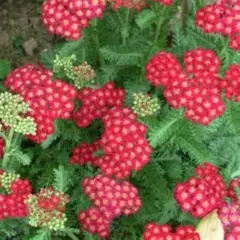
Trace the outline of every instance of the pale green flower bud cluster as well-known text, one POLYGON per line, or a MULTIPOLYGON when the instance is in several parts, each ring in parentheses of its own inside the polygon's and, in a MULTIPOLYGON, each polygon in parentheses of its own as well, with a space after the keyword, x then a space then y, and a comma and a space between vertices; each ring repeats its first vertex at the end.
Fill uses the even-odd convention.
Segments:
POLYGON ((63 193, 55 191, 51 188, 46 188, 48 189, 41 189, 40 193, 36 194, 32 194, 26 201, 26 202, 28 209, 28 217, 30 226, 46 228, 53 231, 63 230, 65 228, 65 224, 67 220, 66 214, 63 212, 65 209, 66 204, 69 202, 69 197, 63 193), (54 208, 49 209, 46 207, 41 206, 41 201, 47 201, 51 200, 54 195, 58 199, 60 200, 59 201, 54 208))
POLYGON ((56 55, 55 59, 53 63, 53 71, 56 73, 63 73, 70 79, 74 81, 74 84, 76 88, 80 89, 87 86, 91 85, 94 83, 94 79, 96 75, 95 72, 91 66, 85 61, 78 66, 74 66, 73 62, 77 59, 76 58, 75 54, 69 57, 56 55))
POLYGON ((45 219, 44 210, 38 207, 38 198, 37 196, 32 194, 32 195, 29 196, 25 203, 26 203, 28 207, 28 211, 29 215, 28 216, 29 220, 28 221, 31 226, 37 227, 42 225, 42 222, 47 222, 47 219, 45 219))
POLYGON ((35 135, 36 131, 36 125, 33 119, 34 118, 32 118, 28 116, 29 117, 19 119, 19 121, 17 125, 15 126, 14 131, 20 133, 27 134, 31 134, 35 135))
POLYGON ((27 113, 29 111, 29 107, 27 103, 25 103, 23 98, 22 97, 18 95, 14 95, 9 92, 5 92, 0 94, 0 118, 2 123, 7 126, 11 128, 16 132, 24 134, 30 134, 34 135, 36 132, 36 123, 35 123, 33 118, 29 117, 23 117, 23 115, 27 113))
POLYGON ((94 69, 85 61, 81 65, 74 67, 73 66, 73 70, 75 74, 74 84, 76 87, 76 88, 80 89, 87 86, 87 85, 92 84, 94 83, 94 79, 96 76, 94 69))
POLYGON ((133 106, 132 108, 135 113, 140 117, 151 116, 161 108, 158 99, 155 97, 151 97, 150 95, 146 94, 139 92, 141 93, 133 93, 133 106))
POLYGON ((66 217, 65 213, 62 213, 61 215, 61 219, 58 215, 58 217, 53 216, 55 217, 51 218, 51 220, 45 224, 43 224, 43 227, 46 227, 50 229, 51 230, 57 231, 58 230, 63 230, 65 227, 65 222, 67 221, 67 217, 66 217))
POLYGON ((73 63, 76 58, 75 54, 69 57, 56 55, 55 59, 53 63, 53 72, 57 73, 61 73, 62 72, 70 79, 74 80, 75 78, 75 74, 73 70, 73 63))
POLYGON ((18 174, 6 172, 4 172, 1 176, 0 174, 0 179, 1 185, 9 194, 11 191, 11 184, 16 181, 16 180, 20 178, 20 175, 18 174))

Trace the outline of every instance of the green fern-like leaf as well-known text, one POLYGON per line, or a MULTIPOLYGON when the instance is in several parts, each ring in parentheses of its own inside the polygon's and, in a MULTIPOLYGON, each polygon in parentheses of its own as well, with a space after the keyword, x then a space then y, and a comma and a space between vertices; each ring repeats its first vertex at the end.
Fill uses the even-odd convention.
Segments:
POLYGON ((0 79, 4 79, 10 71, 11 70, 11 66, 9 62, 5 60, 1 60, 0 58, 0 79))
POLYGON ((149 9, 148 9, 141 11, 139 15, 137 16, 136 21, 137 24, 139 28, 144 29, 150 26, 156 21, 158 16, 157 16, 155 12, 149 9))
POLYGON ((29 240, 49 240, 51 239, 51 235, 49 231, 45 230, 39 230, 35 235, 35 236, 29 238, 29 240))
POLYGON ((181 125, 183 120, 181 111, 172 111, 158 124, 155 126, 149 128, 149 136, 148 138, 150 143, 152 147, 155 147, 163 143, 164 143, 175 134, 176 134, 179 129, 181 125))
POLYGON ((176 25, 176 29, 174 29, 172 41, 172 52, 180 59, 182 59, 183 56, 186 50, 187 51, 189 48, 189 38, 181 29, 179 25, 179 23, 177 27, 176 25))
POLYGON ((100 86, 104 85, 105 84, 111 80, 115 80, 118 73, 121 68, 120 68, 115 65, 106 65, 106 67, 105 65, 97 75, 97 78, 96 83, 100 86))
POLYGON ((11 158, 18 161, 20 163, 25 166, 29 165, 31 162, 31 158, 27 155, 29 154, 24 153, 20 150, 18 150, 20 149, 16 150, 11 154, 11 158))
POLYGON ((132 52, 127 49, 124 52, 123 49, 120 49, 112 47, 102 47, 100 51, 105 60, 107 60, 112 63, 114 63, 117 65, 139 65, 139 63, 141 63, 143 57, 142 54, 135 51, 132 52))
POLYGON ((190 18, 189 18, 187 22, 186 32, 189 37, 190 35, 190 40, 191 45, 188 47, 192 48, 196 48, 199 47, 212 49, 216 51, 216 52, 219 51, 219 44, 221 47, 221 42, 216 34, 214 35, 209 34, 205 34, 201 29, 196 27, 194 23, 194 19, 190 18))
POLYGON ((69 188, 70 180, 70 176, 68 170, 63 167, 64 166, 59 166, 58 169, 54 169, 54 173, 55 177, 53 186, 57 191, 66 192, 69 188))
POLYGON ((75 53, 76 53, 76 51, 80 49, 82 46, 84 42, 84 37, 80 38, 80 39, 75 41, 71 41, 65 44, 64 45, 58 52, 59 55, 66 56, 70 56, 75 53))
POLYGON ((216 156, 213 155, 207 148, 203 143, 197 141, 193 138, 191 136, 185 135, 181 135, 183 136, 177 136, 175 142, 179 148, 180 149, 185 153, 189 154, 190 158, 196 160, 196 162, 201 163, 206 161, 214 163, 216 163, 216 156))
POLYGON ((227 111, 226 111, 224 116, 227 124, 227 128, 230 134, 235 135, 237 135, 240 131, 240 108, 239 104, 231 101, 227 101, 227 111))
POLYGON ((64 228, 63 230, 59 231, 54 234, 56 236, 62 237, 66 237, 70 240, 79 240, 79 237, 75 235, 77 235, 81 232, 80 231, 79 229, 71 228, 64 228))

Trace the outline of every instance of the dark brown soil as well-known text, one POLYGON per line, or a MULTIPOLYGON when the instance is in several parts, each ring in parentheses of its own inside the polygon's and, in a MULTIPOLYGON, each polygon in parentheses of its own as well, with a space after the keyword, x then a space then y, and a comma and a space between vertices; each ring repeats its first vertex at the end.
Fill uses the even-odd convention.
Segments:
POLYGON ((52 47, 53 37, 48 35, 47 31, 43 27, 41 23, 40 16, 40 8, 43 1, 41 0, 0 0, 0 59, 5 59, 10 61, 13 67, 19 66, 25 63, 34 63, 38 62, 39 53, 45 49, 52 47))

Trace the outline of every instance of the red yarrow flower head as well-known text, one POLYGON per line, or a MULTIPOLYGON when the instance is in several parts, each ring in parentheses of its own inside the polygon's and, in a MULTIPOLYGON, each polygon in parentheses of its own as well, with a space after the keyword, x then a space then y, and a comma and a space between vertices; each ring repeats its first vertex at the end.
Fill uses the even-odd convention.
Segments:
POLYGON ((17 175, 10 174, 1 171, 1 179, 0 177, 1 182, 0 187, 6 186, 5 187, 5 190, 10 193, 8 194, 0 194, 0 220, 6 219, 9 218, 25 218, 27 215, 27 207, 25 203, 25 200, 30 196, 32 189, 30 182, 27 180, 22 179, 17 175), (6 189, 7 186, 8 189, 6 189))
POLYGON ((86 164, 89 163, 93 165, 94 166, 98 166, 97 164, 98 156, 94 156, 94 153, 98 150, 100 149, 100 142, 101 141, 97 140, 96 141, 90 144, 84 142, 79 145, 72 150, 72 154, 70 159, 70 163, 73 164, 77 164, 81 166, 86 164))
POLYGON ((96 207, 91 207, 84 211, 81 211, 78 215, 78 220, 80 224, 81 227, 85 230, 93 234, 95 234, 99 235, 99 237, 103 238, 109 236, 110 232, 110 227, 111 221, 110 219, 105 217, 100 210, 96 207))
POLYGON ((224 203, 218 210, 218 215, 222 223, 225 230, 225 232, 231 232, 234 227, 239 226, 240 226, 240 207, 239 203, 235 202, 231 202, 233 203, 224 203))
POLYGON ((82 183, 83 191, 89 198, 93 204, 90 208, 85 211, 80 212, 78 218, 80 222, 84 229, 92 233, 97 234, 101 237, 105 237, 109 235, 109 227, 113 219, 122 215, 122 214, 126 215, 135 214, 140 208, 142 204, 140 199, 138 195, 138 190, 132 185, 128 182, 119 182, 103 175, 98 175, 95 177, 89 177, 85 179, 82 183))
POLYGON ((27 137, 35 142, 39 143, 47 139, 47 137, 54 132, 54 119, 69 119, 74 108, 74 103, 73 101, 77 94, 77 92, 75 88, 59 79, 55 80, 52 79, 52 72, 40 67, 35 66, 30 64, 28 64, 16 69, 9 74, 4 83, 6 87, 10 89, 13 92, 18 94, 22 96, 27 103, 29 104, 30 110, 27 115, 33 118, 37 126, 36 135, 28 135, 27 137))
POLYGON ((237 102, 240 102, 240 65, 238 64, 232 64, 234 65, 230 65, 228 69, 225 73, 225 76, 224 81, 221 82, 221 86, 225 93, 225 97, 230 100, 233 100, 237 102))
POLYGON ((240 9, 240 0, 218 0, 215 4, 211 4, 204 7, 200 9, 196 12, 195 23, 197 27, 201 28, 204 32, 209 33, 217 33, 222 34, 230 38, 229 46, 236 51, 240 50, 240 32, 239 27, 240 21, 239 17, 240 9))
POLYGON ((131 109, 127 108, 117 108, 117 107, 110 110, 107 115, 105 115, 103 119, 104 127, 104 131, 101 137, 101 146, 104 151, 105 155, 101 156, 99 160, 99 165, 105 175, 111 176, 113 175, 118 178, 124 178, 130 175, 131 171, 135 170, 138 171, 142 169, 150 160, 152 150, 146 138, 147 127, 136 120, 138 119, 131 109))
POLYGON ((136 188, 128 182, 124 181, 125 182, 118 182, 115 180, 110 178, 103 175, 97 175, 96 177, 90 178, 85 179, 82 184, 83 188, 83 192, 87 195, 94 205, 98 207, 105 217, 112 219, 119 216, 123 214, 128 215, 136 213, 140 209, 141 205, 141 201, 138 195, 138 192, 136 188))
POLYGON ((240 177, 234 179, 232 179, 229 186, 228 191, 228 197, 232 199, 234 202, 238 202, 239 200, 239 198, 236 193, 237 190, 240 189, 240 177))
POLYGON ((174 108, 179 108, 181 107, 185 109, 185 117, 193 122, 205 125, 209 125, 213 120, 223 114, 225 110, 225 105, 221 98, 220 78, 218 74, 220 67, 220 60, 212 50, 207 50, 199 48, 200 49, 190 50, 184 54, 185 72, 182 68, 178 60, 173 54, 165 52, 160 52, 151 58, 149 62, 146 66, 146 79, 156 87, 160 86, 164 87, 164 95, 170 105, 174 108))
POLYGON ((17 195, 21 195, 21 197, 25 198, 29 197, 28 196, 32 191, 32 187, 29 181, 27 180, 22 179, 18 179, 12 183, 11 186, 11 191, 12 193, 17 195))
POLYGON ((225 239, 228 240, 238 240, 240 237, 240 207, 239 202, 233 202, 229 203, 224 203, 218 210, 218 216, 222 223, 225 233, 225 239))
POLYGON ((65 211, 65 206, 69 201, 69 197, 63 193, 61 192, 54 191, 54 189, 49 187, 50 188, 45 189, 41 189, 41 192, 35 196, 37 196, 38 207, 44 209, 44 211, 57 211, 61 212, 65 211))
POLYGON ((240 238, 240 231, 236 232, 227 233, 225 237, 226 240, 239 240, 240 238))
POLYGON ((173 4, 173 0, 155 0, 153 1, 158 2, 162 4, 163 5, 168 6, 173 4))
POLYGON ((67 220, 66 215, 64 212, 66 208, 66 205, 70 200, 68 196, 62 192, 54 190, 51 186, 45 189, 41 189, 39 193, 34 194, 30 195, 26 202, 28 210, 28 214, 29 224, 35 227, 40 227, 55 231, 65 229, 65 223, 67 220))
POLYGON ((182 183, 178 183, 175 187, 175 199, 180 207, 183 211, 188 212, 194 217, 203 217, 215 209, 219 208, 223 203, 224 197, 227 195, 226 188, 224 181, 221 175, 218 174, 215 167, 207 163, 202 166, 204 167, 197 166, 196 173, 199 176, 189 178, 188 180, 182 183))
POLYGON ((208 175, 217 175, 218 173, 218 168, 212 164, 207 162, 206 162, 202 165, 197 165, 196 169, 195 170, 195 174, 200 177, 204 177, 208 175))
POLYGON ((48 0, 43 3, 42 8, 42 21, 44 25, 48 30, 49 33, 53 35, 54 34, 59 35, 67 39, 76 40, 82 36, 81 32, 82 28, 86 28, 89 24, 92 19, 97 18, 102 18, 106 5, 106 0, 48 0))
POLYGON ((125 92, 122 88, 117 88, 113 82, 109 82, 102 87, 96 89, 88 88, 84 88, 78 92, 77 98, 81 103, 81 107, 74 112, 72 118, 78 127, 88 127, 92 121, 98 118, 102 118, 112 107, 118 107, 122 106, 125 98, 125 92))
POLYGON ((82 165, 90 163, 101 168, 103 173, 108 176, 113 176, 120 179, 124 178, 130 175, 133 170, 139 171, 149 162, 152 151, 152 149, 147 141, 146 136, 147 129, 146 126, 137 121, 136 116, 130 108, 121 108, 115 107, 108 111, 108 113, 102 118, 104 126, 104 131, 101 137, 101 139, 89 145, 90 144, 83 143, 73 149, 70 163, 82 165), (94 153, 99 150, 101 152, 100 156, 94 156, 94 153))
POLYGON ((195 230, 192 226, 180 226, 176 228, 175 232, 173 232, 171 226, 167 225, 161 225, 154 223, 150 223, 145 226, 143 237, 143 240, 153 240, 151 239, 158 240, 200 240, 200 236, 195 230))
POLYGON ((138 171, 149 162, 152 150, 146 139, 147 127, 137 121, 137 117, 130 108, 122 108, 125 97, 124 89, 116 88, 114 82, 109 82, 101 88, 94 89, 88 88, 79 91, 78 98, 82 104, 80 108, 73 113, 73 119, 79 127, 88 127, 94 119, 98 118, 102 119, 104 127, 104 131, 99 141, 91 144, 83 143, 73 149, 72 155, 70 159, 70 163, 82 165, 88 163, 90 163, 101 168, 104 174, 108 176, 114 176, 117 178, 124 178, 130 175, 131 171, 136 170, 138 171), (103 151, 99 156, 94 156, 94 152, 98 150, 103 151))

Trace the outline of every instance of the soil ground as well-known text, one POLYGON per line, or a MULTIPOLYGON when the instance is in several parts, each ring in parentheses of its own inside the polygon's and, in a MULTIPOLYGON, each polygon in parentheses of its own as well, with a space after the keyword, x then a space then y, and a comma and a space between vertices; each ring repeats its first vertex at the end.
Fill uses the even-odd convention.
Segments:
MULTIPOLYGON (((54 38, 47 33, 46 29, 44 29, 41 23, 40 15, 40 11, 41 5, 44 0, 0 0, 0 59, 10 60, 13 69, 25 63, 37 63, 39 58, 39 53, 45 49, 51 49, 55 43, 54 38)), ((207 4, 215 2, 217 0, 204 0, 207 4)), ((191 2, 193 0, 187 0, 191 2)))
POLYGON ((48 35, 47 31, 42 26, 40 18, 40 9, 42 0, 0 0, 0 59, 10 60, 13 68, 21 65, 25 63, 37 63, 38 59, 39 53, 45 49, 51 49, 54 41, 53 37, 48 35))

